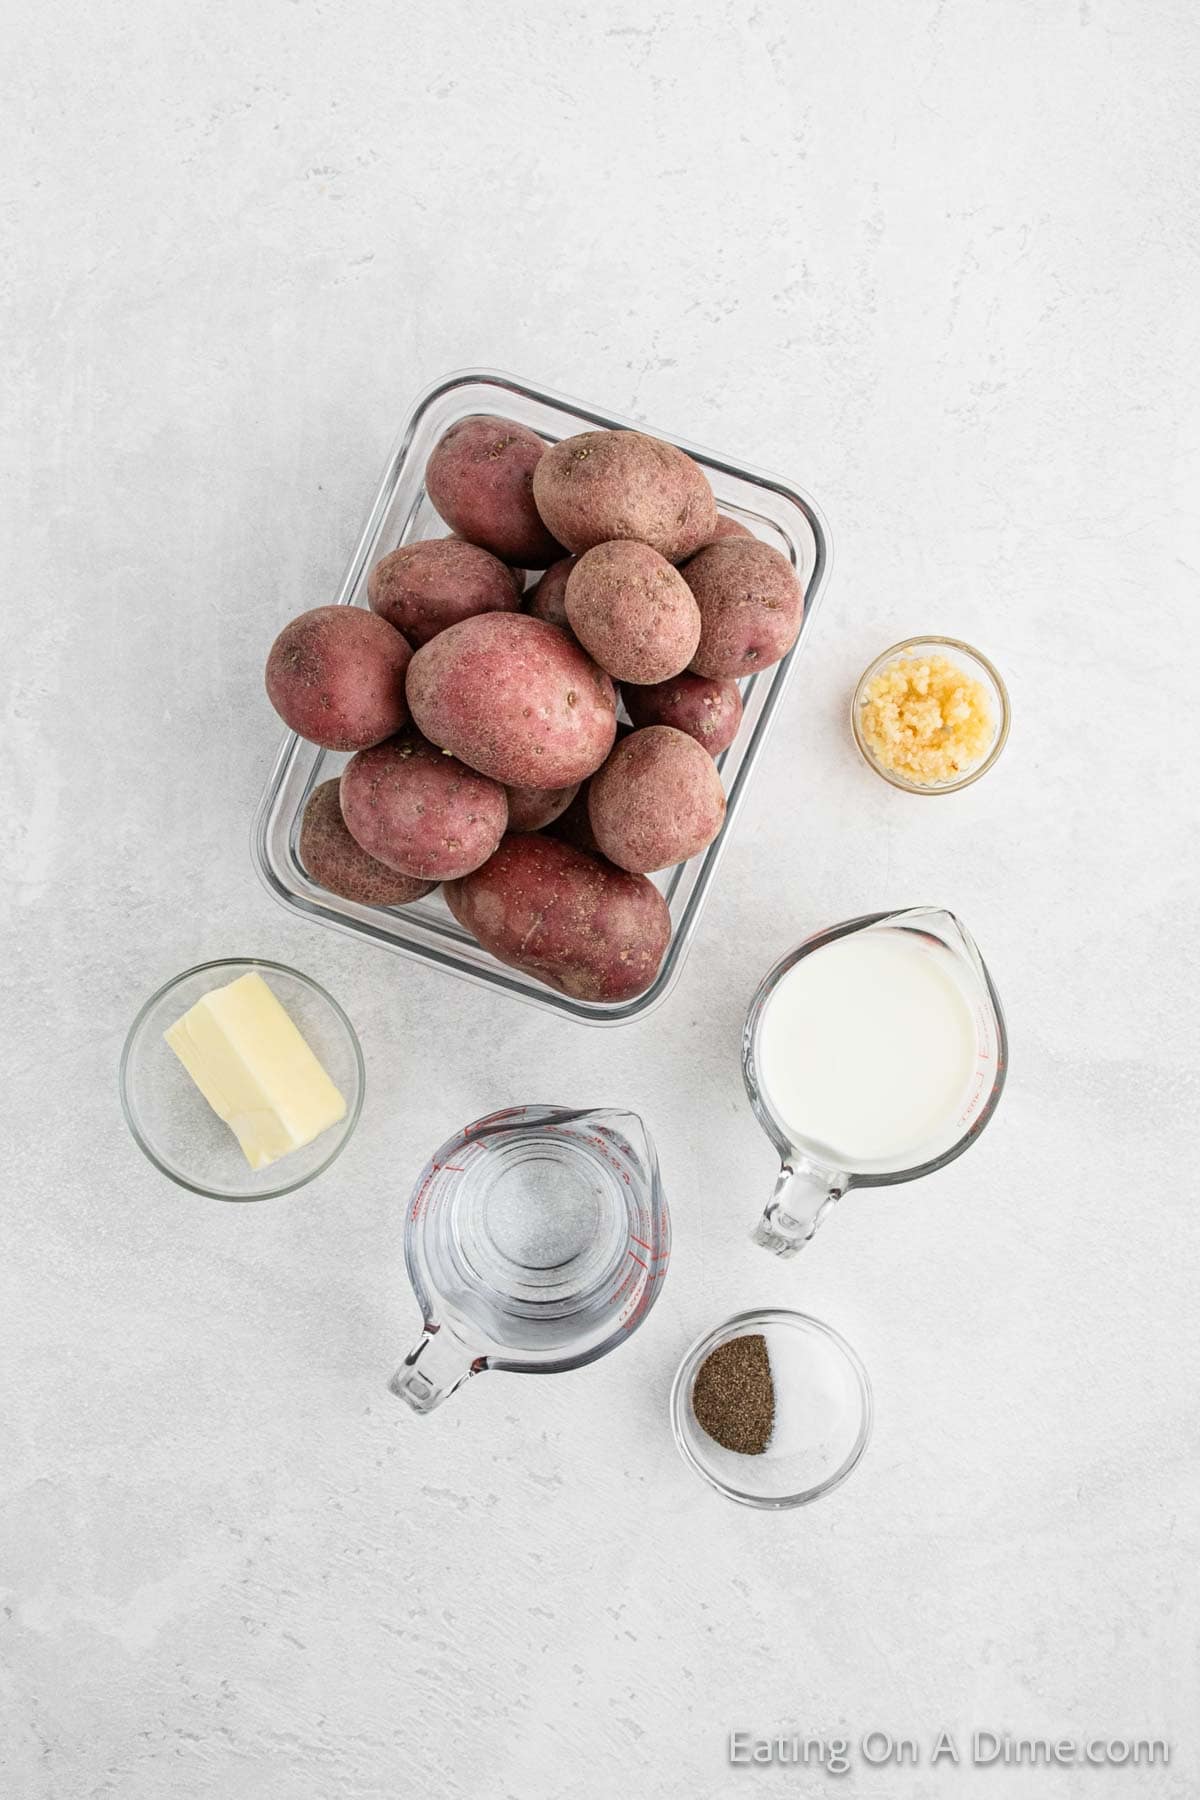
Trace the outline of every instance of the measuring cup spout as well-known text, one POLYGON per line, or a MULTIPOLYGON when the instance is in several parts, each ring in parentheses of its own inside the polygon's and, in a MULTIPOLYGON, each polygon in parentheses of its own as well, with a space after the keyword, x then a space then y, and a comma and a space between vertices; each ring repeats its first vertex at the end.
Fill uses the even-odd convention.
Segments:
POLYGON ((813 1167, 798 1159, 782 1164, 772 1197, 752 1235, 754 1242, 781 1257, 793 1257, 809 1240, 828 1211, 841 1197, 847 1186, 846 1177, 813 1167))
POLYGON ((969 932, 956 915, 943 908, 929 907, 917 907, 888 917, 884 923, 898 923, 924 929, 942 940, 946 947, 957 955, 979 976, 983 976, 985 972, 980 952, 969 932))
POLYGON ((473 1356, 466 1347, 435 1327, 425 1331, 417 1344, 408 1354, 389 1385, 392 1393, 404 1400, 418 1414, 427 1414, 439 1405, 469 1377, 487 1367, 486 1358, 473 1356))
POLYGON ((628 1152, 650 1170, 657 1169, 657 1158, 646 1125, 638 1114, 626 1109, 605 1108, 592 1110, 579 1115, 583 1120, 592 1122, 599 1128, 616 1133, 622 1140, 628 1152))

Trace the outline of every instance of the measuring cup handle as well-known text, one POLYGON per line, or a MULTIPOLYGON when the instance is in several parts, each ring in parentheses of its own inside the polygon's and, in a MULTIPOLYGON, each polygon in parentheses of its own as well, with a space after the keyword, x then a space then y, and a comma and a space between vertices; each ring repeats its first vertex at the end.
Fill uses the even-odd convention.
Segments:
POLYGON ((418 1414, 427 1414, 439 1405, 469 1377, 487 1366, 485 1358, 473 1357, 465 1347, 436 1328, 425 1331, 417 1344, 408 1354, 389 1385, 391 1392, 405 1401, 418 1414))
POLYGON ((846 1186, 846 1178, 800 1165, 785 1163, 781 1167, 772 1197, 752 1235, 754 1242, 781 1257, 792 1257, 807 1243, 830 1208, 841 1198, 846 1186))

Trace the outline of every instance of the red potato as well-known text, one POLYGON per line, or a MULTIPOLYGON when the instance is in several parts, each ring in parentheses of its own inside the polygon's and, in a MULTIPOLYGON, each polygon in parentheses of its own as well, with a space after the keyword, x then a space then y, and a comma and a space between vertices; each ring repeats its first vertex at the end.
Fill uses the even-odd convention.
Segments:
POLYGON ((683 576, 663 557, 643 542, 624 540, 600 544, 580 556, 566 583, 565 605, 570 626, 583 647, 612 677, 628 683, 656 683, 685 670, 699 643, 701 624, 699 610, 683 576))
POLYGON ((311 742, 331 750, 352 751, 371 746, 396 732, 406 722, 405 675, 413 651, 403 636, 384 620, 371 613, 352 606, 325 606, 306 611, 283 628, 268 654, 265 682, 268 699, 289 727, 311 742))
POLYGON ((415 648, 459 620, 488 610, 515 611, 521 604, 521 584, 518 574, 488 551, 455 537, 414 542, 397 548, 375 565, 368 579, 369 607, 400 631, 415 648))
POLYGON ((682 573, 698 604, 702 622, 699 646, 690 664, 693 672, 718 679, 746 676, 777 662, 795 643, 803 617, 804 593, 787 556, 758 540, 724 539, 705 548, 687 562, 682 573))
POLYGON ((716 527, 709 542, 714 542, 733 537, 753 540, 755 534, 742 523, 725 514, 718 513, 716 527))
POLYGON ((476 872, 447 886, 445 896, 455 918, 499 961, 524 971, 573 998, 597 1002, 619 1002, 643 992, 656 977, 670 938, 671 918, 663 897, 648 879, 625 872, 553 838, 528 834, 507 836, 494 856, 476 872))
POLYGON ((529 832, 542 829, 557 820, 573 802, 579 791, 579 783, 556 789, 540 789, 517 787, 507 787, 506 791, 508 803, 508 829, 513 832, 529 832))
MULTIPOLYGON (((565 809, 544 828, 550 835, 579 849, 601 856, 591 824, 588 808, 589 781, 581 783, 574 797, 565 809)), ((619 719, 617 726, 615 742, 619 743, 631 734, 633 727, 619 719)))
POLYGON ((522 568, 544 568, 563 555, 563 547, 546 528, 535 504, 532 487, 534 471, 547 446, 537 434, 521 424, 491 415, 473 415, 450 427, 436 445, 426 465, 425 484, 432 505, 457 535, 522 568))
POLYGON ((483 863, 494 852, 507 827, 507 800, 503 788, 434 748, 410 731, 354 756, 342 772, 339 797, 344 820, 353 838, 367 854, 402 874, 433 881, 460 877, 483 863))
POLYGON ((577 561, 576 557, 570 556, 561 559, 550 566, 530 591, 525 600, 525 609, 532 615, 561 628, 570 631, 565 605, 565 593, 568 578, 577 561))
POLYGON ((432 892, 437 883, 397 873, 366 853, 349 832, 341 812, 338 780, 332 779, 320 784, 311 794, 302 819, 298 848, 301 862, 314 882, 343 898, 366 905, 393 906, 404 905, 432 892))
POLYGON ((734 680, 710 678, 686 672, 652 686, 629 686, 622 689, 622 698, 635 726, 666 725, 684 732, 695 739, 715 758, 734 741, 742 719, 743 705, 740 690, 734 680))
POLYGON ((473 768, 507 786, 559 789, 582 780, 603 762, 616 736, 615 693, 612 682, 563 631, 524 613, 486 613, 454 625, 414 653, 406 691, 413 720, 428 739, 473 768))
POLYGON ((537 507, 548 528, 570 551, 581 552, 608 541, 630 539, 646 543, 672 562, 680 561, 711 539, 717 526, 715 502, 707 478, 695 462, 675 446, 634 430, 584 432, 549 447, 534 471, 533 490, 537 507))
POLYGON ((711 757, 695 739, 668 726, 654 726, 636 730, 618 746, 589 784, 588 807, 593 832, 602 854, 619 867, 635 873, 648 873, 680 863, 707 847, 717 835, 724 821, 726 804, 722 783, 711 757))
POLYGON ((576 849, 596 855, 601 855, 591 824, 588 807, 588 790, 591 782, 580 784, 575 797, 563 812, 545 828, 550 836, 576 849))

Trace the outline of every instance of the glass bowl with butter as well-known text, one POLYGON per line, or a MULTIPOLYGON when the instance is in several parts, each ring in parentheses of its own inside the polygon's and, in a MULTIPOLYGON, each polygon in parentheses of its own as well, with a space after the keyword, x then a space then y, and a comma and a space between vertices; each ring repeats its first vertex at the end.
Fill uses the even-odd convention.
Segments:
POLYGON ((164 985, 143 1005, 129 1031, 121 1057, 119 1085, 125 1119, 137 1144, 157 1168, 188 1191, 223 1200, 262 1200, 292 1192, 326 1170, 349 1140, 360 1115, 365 1082, 363 1059, 357 1036, 343 1009, 317 982, 283 964, 257 959, 222 959, 190 968, 164 985))
POLYGON ((918 795, 956 792, 978 780, 997 760, 1008 738, 1010 719, 1009 695, 999 672, 983 654, 962 641, 944 636, 906 639, 879 655, 861 675, 851 702, 851 728, 856 745, 868 766, 893 786, 918 795))

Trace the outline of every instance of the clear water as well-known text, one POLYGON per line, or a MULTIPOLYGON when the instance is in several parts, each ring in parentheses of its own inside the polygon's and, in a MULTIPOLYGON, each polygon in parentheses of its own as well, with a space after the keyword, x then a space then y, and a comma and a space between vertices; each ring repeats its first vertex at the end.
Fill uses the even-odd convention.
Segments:
POLYGON ((486 1342, 520 1352, 553 1352, 593 1333, 611 1331, 656 1270, 651 1248, 650 1174, 637 1147, 614 1124, 585 1116, 561 1123, 538 1122, 534 1108, 531 1119, 457 1143, 428 1181, 422 1208, 422 1244, 430 1283, 448 1310, 486 1342))
POLYGON ((518 1147, 506 1166, 497 1168, 486 1192, 479 1197, 481 1223, 494 1256, 522 1276, 554 1280, 585 1256, 602 1232, 605 1209, 605 1184, 595 1169, 563 1156, 550 1156, 537 1146, 524 1152, 518 1147))
POLYGON ((510 1136, 470 1162, 456 1197, 457 1246, 474 1277, 498 1296, 512 1303, 556 1301, 570 1307, 583 1303, 597 1280, 625 1251, 629 1227, 624 1187, 618 1175, 592 1148, 564 1134, 549 1138, 536 1133, 510 1136))

